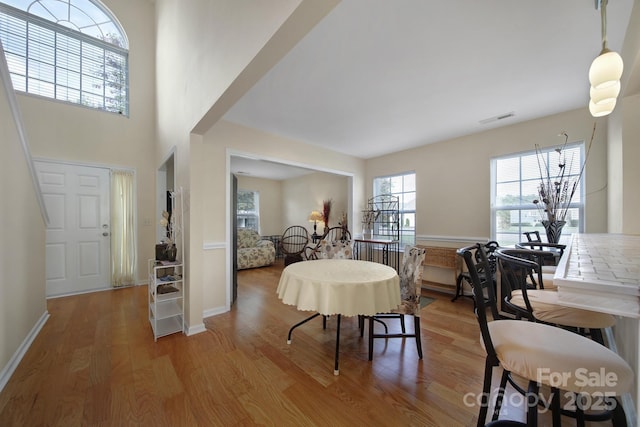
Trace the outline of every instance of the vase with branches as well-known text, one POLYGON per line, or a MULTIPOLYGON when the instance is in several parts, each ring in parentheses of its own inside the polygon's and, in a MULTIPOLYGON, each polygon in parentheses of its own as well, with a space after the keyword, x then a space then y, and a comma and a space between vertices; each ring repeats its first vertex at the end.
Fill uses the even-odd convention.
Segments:
POLYGON ((368 234, 370 235, 373 229, 373 226, 380 214, 380 210, 372 210, 364 210, 362 214, 362 218, 363 232, 364 234, 368 234))
POLYGON ((329 228, 329 221, 332 204, 332 199, 327 199, 329 200, 323 200, 323 208, 322 213, 323 221, 325 229, 325 233, 329 228))
POLYGON ((575 160, 575 152, 567 159, 566 150, 569 136, 565 131, 559 134, 565 138, 563 144, 555 149, 547 156, 547 151, 543 152, 540 146, 536 144, 536 155, 540 177, 540 181, 537 188, 538 198, 533 201, 541 216, 543 225, 545 229, 549 243, 558 243, 562 228, 566 223, 566 218, 574 196, 579 189, 579 185, 582 178, 591 147, 595 136, 596 124, 594 123, 590 140, 585 155, 584 161, 579 165, 580 159, 575 160), (551 162, 556 158, 556 163, 551 162))

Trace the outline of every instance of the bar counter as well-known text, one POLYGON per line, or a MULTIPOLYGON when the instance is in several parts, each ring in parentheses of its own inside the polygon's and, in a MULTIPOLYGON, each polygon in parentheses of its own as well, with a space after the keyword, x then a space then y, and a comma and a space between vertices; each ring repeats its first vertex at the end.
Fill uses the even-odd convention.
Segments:
POLYGON ((619 234, 573 234, 570 241, 558 265, 554 278, 554 283, 558 288, 560 303, 567 306, 608 313, 619 316, 611 334, 607 334, 611 348, 616 351, 631 365, 635 373, 635 394, 623 402, 630 425, 637 425, 637 411, 640 406, 639 398, 640 392, 638 377, 640 370, 640 340, 639 334, 640 312, 640 236, 619 234))

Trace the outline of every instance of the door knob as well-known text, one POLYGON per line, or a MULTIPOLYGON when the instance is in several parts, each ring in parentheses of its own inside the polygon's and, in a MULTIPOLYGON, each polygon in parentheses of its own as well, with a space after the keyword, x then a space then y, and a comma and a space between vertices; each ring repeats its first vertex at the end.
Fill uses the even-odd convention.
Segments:
POLYGON ((103 232, 102 235, 106 237, 107 236, 109 236, 109 233, 107 232, 103 232))

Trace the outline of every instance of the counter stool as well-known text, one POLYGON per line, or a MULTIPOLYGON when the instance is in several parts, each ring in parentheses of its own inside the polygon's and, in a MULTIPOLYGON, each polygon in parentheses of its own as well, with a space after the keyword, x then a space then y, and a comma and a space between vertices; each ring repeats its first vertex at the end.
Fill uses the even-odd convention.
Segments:
POLYGON ((508 287, 508 293, 504 301, 517 317, 524 317, 531 321, 542 322, 566 328, 571 328, 584 334, 588 333, 592 338, 604 345, 602 330, 615 325, 615 317, 609 314, 559 305, 559 293, 555 290, 547 290, 539 263, 527 259, 529 253, 536 252, 524 249, 506 249, 502 248, 496 251, 502 285, 508 287), (537 289, 530 289, 530 280, 537 284, 537 289))
MULTIPOLYGON (((491 274, 495 283, 495 276, 497 268, 496 265, 495 250, 499 248, 499 244, 495 241, 489 241, 484 244, 490 268, 491 274)), ((455 294, 451 301, 451 302, 455 302, 460 296, 464 296, 463 288, 464 282, 471 284, 471 279, 469 274, 467 271, 463 271, 457 276, 456 283, 456 287, 455 294)), ((470 248, 475 249, 475 245, 467 247, 470 248)), ((480 274, 483 275, 485 271, 479 271, 480 274)), ((462 248, 463 250, 466 248, 462 248)))
POLYGON ((614 426, 626 426, 626 415, 616 396, 629 392, 633 383, 633 372, 630 366, 614 352, 592 340, 578 334, 550 325, 519 320, 505 320, 499 315, 494 291, 490 281, 482 279, 477 271, 488 268, 482 244, 478 242, 476 250, 480 252, 480 260, 476 261, 473 251, 467 248, 459 249, 459 254, 464 259, 470 274, 476 307, 476 315, 481 333, 481 344, 486 352, 484 381, 477 427, 484 427, 488 410, 493 367, 501 367, 503 371, 499 390, 491 421, 496 421, 499 416, 507 381, 518 391, 527 395, 527 426, 537 426, 538 407, 540 400, 540 387, 544 385, 551 388, 552 397, 541 396, 551 400, 553 426, 561 426, 561 415, 575 416, 578 426, 584 426, 585 420, 601 419, 611 419, 614 426), (610 410, 594 414, 585 412, 579 405, 574 413, 560 408, 560 392, 589 396, 610 396, 610 410), (578 372, 615 375, 616 381, 601 383, 581 381, 578 372), (516 375, 528 381, 528 388, 526 392, 513 380, 512 375, 516 375), (494 320, 488 321, 486 308, 489 308, 494 320))

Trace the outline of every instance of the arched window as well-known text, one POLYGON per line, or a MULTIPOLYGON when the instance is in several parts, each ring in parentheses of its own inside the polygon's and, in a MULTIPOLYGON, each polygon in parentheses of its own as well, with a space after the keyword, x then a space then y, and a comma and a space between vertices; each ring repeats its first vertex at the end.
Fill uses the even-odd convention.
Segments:
POLYGON ((99 0, 0 0, 0 36, 14 88, 19 91, 78 104, 128 116, 128 41, 125 33, 117 20, 99 0))

